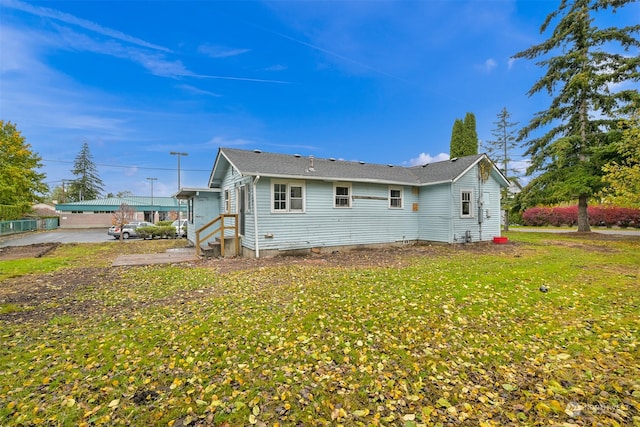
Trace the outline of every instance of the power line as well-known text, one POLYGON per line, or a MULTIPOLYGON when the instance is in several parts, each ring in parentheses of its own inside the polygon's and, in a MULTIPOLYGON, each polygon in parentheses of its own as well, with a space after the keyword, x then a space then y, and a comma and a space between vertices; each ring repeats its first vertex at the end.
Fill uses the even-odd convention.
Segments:
MULTIPOLYGON (((150 170, 169 171, 173 171, 176 169, 174 168, 146 167, 138 166, 116 165, 95 163, 96 166, 110 167, 114 168, 129 169, 133 168, 143 170, 150 170)), ((60 163, 64 163, 71 164, 75 162, 71 161, 53 160, 42 159, 43 162, 60 163)), ((194 172, 210 172, 210 170, 186 169, 182 168, 183 171, 194 172)))

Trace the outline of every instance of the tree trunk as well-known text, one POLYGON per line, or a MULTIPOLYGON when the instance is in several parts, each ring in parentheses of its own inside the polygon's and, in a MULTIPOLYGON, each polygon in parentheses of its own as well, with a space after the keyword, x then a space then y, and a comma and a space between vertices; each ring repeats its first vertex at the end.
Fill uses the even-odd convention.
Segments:
POLYGON ((508 209, 504 209, 505 214, 504 221, 504 232, 509 231, 509 211, 508 209))
POLYGON ((580 195, 578 202, 578 232, 590 232, 591 230, 590 228, 587 207, 588 196, 584 195, 580 195))

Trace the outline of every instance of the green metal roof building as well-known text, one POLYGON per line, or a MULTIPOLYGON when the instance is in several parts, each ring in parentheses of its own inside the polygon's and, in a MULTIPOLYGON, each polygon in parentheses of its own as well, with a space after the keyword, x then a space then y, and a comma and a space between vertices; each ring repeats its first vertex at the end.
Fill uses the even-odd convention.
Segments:
POLYGON ((186 212, 187 208, 185 204, 179 204, 177 199, 170 197, 159 197, 130 196, 120 198, 116 197, 101 199, 87 200, 76 202, 56 204, 56 210, 62 212, 88 212, 105 213, 117 211, 124 202, 130 207, 139 212, 149 211, 166 212, 178 212, 176 211, 186 212))
POLYGON ((135 220, 142 220, 156 223, 159 220, 172 220, 177 218, 179 211, 181 217, 186 218, 188 209, 186 203, 180 203, 174 197, 159 197, 130 196, 121 198, 115 197, 56 204, 56 210, 60 216, 60 228, 86 228, 107 227, 112 225, 113 215, 120 207, 124 203, 135 211, 135 220))

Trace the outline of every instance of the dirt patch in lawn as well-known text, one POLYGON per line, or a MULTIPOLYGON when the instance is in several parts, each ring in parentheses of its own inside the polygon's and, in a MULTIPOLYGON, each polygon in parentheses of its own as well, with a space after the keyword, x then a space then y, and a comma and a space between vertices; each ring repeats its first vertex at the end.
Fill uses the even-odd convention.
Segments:
POLYGON ((7 321, 17 323, 33 320, 47 320, 59 315, 93 315, 105 309, 104 305, 99 305, 94 301, 77 299, 79 295, 89 288, 107 286, 112 282, 111 276, 114 272, 104 268, 81 268, 79 269, 66 269, 56 272, 38 275, 30 275, 8 279, 0 282, 0 307, 5 307, 0 316, 0 321, 7 321))
POLYGON ((410 265, 414 259, 422 257, 448 256, 461 253, 490 254, 503 253, 507 255, 516 256, 520 253, 521 245, 511 242, 507 244, 477 243, 462 245, 453 245, 436 243, 430 244, 411 244, 400 246, 356 249, 347 251, 338 250, 327 252, 316 253, 312 252, 301 255, 283 255, 259 258, 232 258, 204 260, 200 262, 202 266, 216 269, 219 273, 224 274, 237 271, 280 266, 281 265, 307 265, 352 268, 401 268, 410 265))
POLYGON ((38 243, 40 244, 35 244, 23 246, 9 246, 0 248, 0 260, 11 260, 27 258, 38 258, 43 256, 57 248, 61 243, 38 243))

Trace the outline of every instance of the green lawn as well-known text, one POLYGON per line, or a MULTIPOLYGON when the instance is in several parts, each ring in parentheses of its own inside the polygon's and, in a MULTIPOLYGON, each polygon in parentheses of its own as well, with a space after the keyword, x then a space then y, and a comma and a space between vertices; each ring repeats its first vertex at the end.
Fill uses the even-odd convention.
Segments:
MULTIPOLYGON (((0 289, 69 273, 85 283, 63 294, 60 300, 27 305, 0 302, 0 426, 9 425, 291 425, 551 425, 640 425, 640 239, 591 239, 576 236, 513 232, 501 250, 460 250, 446 246, 414 258, 403 267, 334 267, 291 263, 223 274, 195 265, 109 269, 109 260, 115 256, 114 245, 63 245, 43 258, 52 269, 0 281, 0 289), (29 320, 14 321, 11 315, 21 311, 30 314, 29 320), (85 308, 45 315, 64 305, 85 308)), ((139 242, 138 250, 153 250, 158 242, 139 242)))

